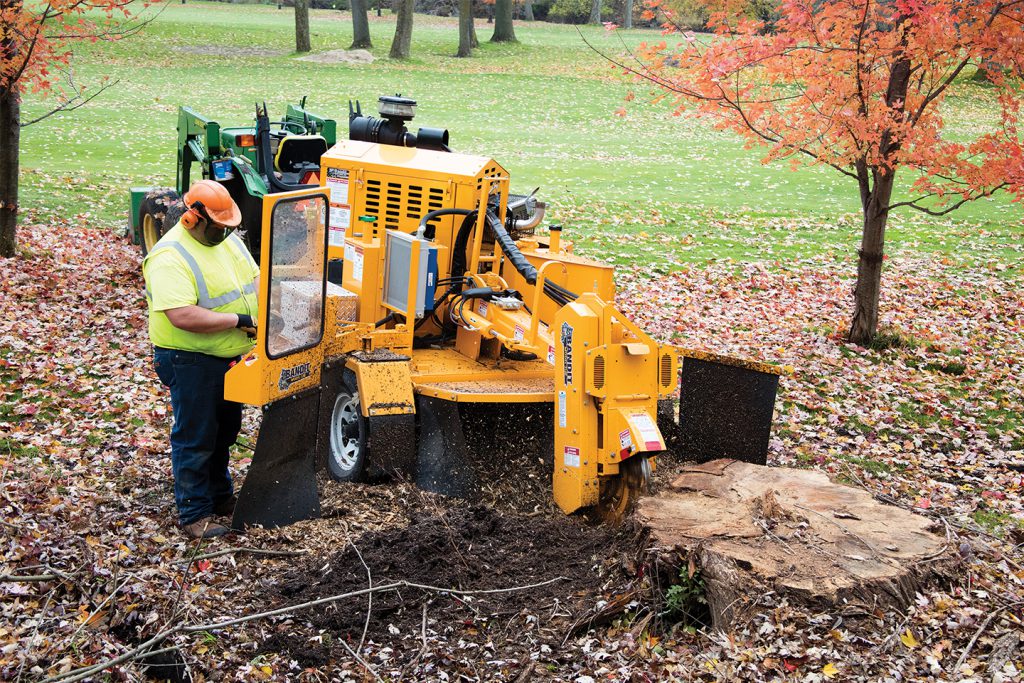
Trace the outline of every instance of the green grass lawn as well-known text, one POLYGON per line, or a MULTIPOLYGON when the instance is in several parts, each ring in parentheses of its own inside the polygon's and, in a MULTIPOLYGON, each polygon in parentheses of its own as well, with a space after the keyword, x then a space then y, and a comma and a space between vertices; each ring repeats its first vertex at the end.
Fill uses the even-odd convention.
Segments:
MULTIPOLYGON (((607 32, 595 27, 517 23, 518 44, 489 44, 490 25, 477 21, 482 46, 470 60, 452 58, 457 46, 456 19, 416 15, 411 61, 387 60, 394 18, 370 16, 376 62, 371 65, 317 64, 296 59, 291 11, 268 6, 191 2, 168 5, 140 34, 117 43, 80 46, 74 73, 78 83, 98 83, 105 75, 119 82, 85 107, 29 127, 23 131, 23 206, 81 216, 82 221, 123 225, 129 185, 174 185, 176 107, 186 104, 226 125, 251 123, 256 102, 267 101, 272 114, 307 94, 310 109, 345 120, 348 99, 360 99, 373 112, 377 96, 399 92, 419 100, 417 125, 448 127, 455 150, 492 156, 512 172, 514 190, 541 186, 553 222, 562 222, 580 238, 581 248, 619 263, 639 260, 662 270, 713 259, 786 260, 834 251, 849 256, 859 236, 857 192, 850 180, 825 168, 790 171, 787 164, 761 166, 759 152, 744 150, 739 139, 693 119, 671 117, 667 104, 651 105, 647 87, 628 84, 579 35, 612 54, 660 36, 656 31, 607 32), (210 47, 262 49, 264 57, 196 54, 210 47), (615 115, 630 87, 638 94, 623 118, 615 115)), ((998 260, 1014 272, 1021 269, 1021 206, 1000 198, 970 205, 951 219, 936 219, 903 211, 894 216, 888 237, 890 253, 939 252, 970 265, 998 260)), ((950 135, 966 137, 991 124, 998 113, 987 90, 964 83, 949 104, 950 135)), ((349 14, 315 10, 312 19, 313 52, 344 48, 352 41, 349 14)), ((29 94, 25 106, 26 119, 46 111, 47 102, 29 94)))

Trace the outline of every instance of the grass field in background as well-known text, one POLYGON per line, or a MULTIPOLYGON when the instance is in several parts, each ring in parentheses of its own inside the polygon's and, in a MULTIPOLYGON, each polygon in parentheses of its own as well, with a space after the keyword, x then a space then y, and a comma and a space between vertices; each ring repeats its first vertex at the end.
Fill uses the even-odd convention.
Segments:
MULTIPOLYGON (((386 58, 394 26, 393 16, 371 17, 375 64, 311 64, 294 55, 293 11, 269 6, 191 2, 148 9, 160 15, 136 36, 116 43, 80 46, 75 64, 76 82, 95 85, 106 75, 119 82, 80 110, 50 118, 23 131, 23 207, 59 211, 100 225, 124 225, 129 185, 174 185, 177 106, 187 105, 225 125, 251 124, 255 103, 266 101, 273 117, 306 94, 310 110, 339 119, 339 132, 346 130, 347 100, 359 98, 372 114, 378 95, 400 93, 419 101, 416 125, 448 127, 455 150, 492 156, 512 172, 514 190, 527 191, 538 186, 551 207, 549 217, 575 233, 584 252, 599 253, 613 262, 639 261, 660 270, 716 259, 787 260, 833 252, 845 258, 855 250, 860 229, 856 189, 850 180, 824 168, 792 172, 785 163, 764 167, 757 150, 744 150, 739 139, 693 119, 672 117, 667 104, 652 105, 645 86, 626 83, 583 39, 614 55, 645 40, 661 40, 658 31, 607 32, 603 28, 516 22, 517 44, 489 44, 491 26, 478 19, 477 30, 482 43, 471 59, 456 59, 457 19, 416 15, 411 60, 397 63, 386 58), (631 87, 638 93, 623 117, 614 115, 631 87), (265 51, 260 57, 239 54, 254 49, 265 51)), ((1020 271, 1021 206, 1002 198, 972 204, 946 220, 901 211, 893 217, 888 237, 890 253, 938 252, 969 265, 996 261, 1020 271)), ((994 122, 998 110, 985 87, 964 83, 948 103, 949 135, 966 138, 994 122)), ((313 53, 347 47, 352 39, 349 13, 314 10, 311 23, 313 53)), ((48 102, 29 95, 24 106, 26 120, 46 111, 48 102)))

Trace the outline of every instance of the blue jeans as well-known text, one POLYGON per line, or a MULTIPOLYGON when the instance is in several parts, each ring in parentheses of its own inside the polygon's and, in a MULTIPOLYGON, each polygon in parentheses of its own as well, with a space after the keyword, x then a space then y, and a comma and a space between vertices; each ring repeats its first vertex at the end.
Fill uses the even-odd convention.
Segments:
POLYGON ((160 381, 170 389, 174 421, 170 436, 175 498, 181 524, 186 525, 212 514, 215 507, 233 495, 232 481, 228 470, 229 448, 234 444, 241 427, 242 404, 224 400, 224 375, 233 359, 223 359, 196 352, 172 350, 156 347, 154 351, 154 366, 160 381))

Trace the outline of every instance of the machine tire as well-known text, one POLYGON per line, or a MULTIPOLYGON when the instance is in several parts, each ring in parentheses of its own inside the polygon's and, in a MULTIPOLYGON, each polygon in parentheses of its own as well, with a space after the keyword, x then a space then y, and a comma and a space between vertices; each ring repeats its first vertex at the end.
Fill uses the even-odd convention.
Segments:
POLYGON ((333 480, 341 482, 357 482, 365 479, 368 461, 368 444, 369 428, 368 421, 361 413, 358 393, 342 390, 336 394, 330 409, 331 413, 328 434, 328 441, 326 453, 327 468, 333 480))
POLYGON ((161 237, 176 224, 183 212, 184 208, 180 197, 176 191, 170 188, 159 188, 153 190, 146 195, 140 205, 136 223, 142 256, 145 257, 161 237))

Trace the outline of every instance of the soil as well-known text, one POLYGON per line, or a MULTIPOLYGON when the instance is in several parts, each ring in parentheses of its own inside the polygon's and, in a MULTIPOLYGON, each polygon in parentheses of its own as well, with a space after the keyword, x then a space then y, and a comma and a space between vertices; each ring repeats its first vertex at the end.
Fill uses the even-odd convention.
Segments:
POLYGON ((357 64, 369 64, 375 61, 373 55, 369 51, 361 49, 351 50, 338 49, 309 55, 299 58, 299 60, 313 62, 323 64, 336 64, 340 63, 357 64))
POLYGON ((410 661, 422 656, 429 642, 439 637, 494 649, 494 658, 513 663, 545 643, 555 650, 575 621, 602 596, 612 597, 625 592, 636 574, 631 558, 636 554, 631 537, 604 527, 589 526, 575 517, 504 514, 483 505, 435 511, 413 510, 407 527, 368 532, 331 556, 310 559, 280 580, 269 608, 364 589, 368 586, 367 566, 376 585, 402 580, 436 586, 472 590, 503 589, 542 583, 561 576, 559 581, 519 591, 460 596, 411 588, 373 594, 372 605, 363 597, 333 604, 313 613, 309 621, 318 632, 327 635, 318 643, 292 635, 293 629, 285 625, 263 643, 263 650, 284 653, 304 666, 323 666, 350 656, 338 642, 339 637, 356 647, 366 624, 367 642, 392 650, 391 657, 410 661))

